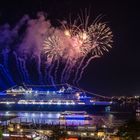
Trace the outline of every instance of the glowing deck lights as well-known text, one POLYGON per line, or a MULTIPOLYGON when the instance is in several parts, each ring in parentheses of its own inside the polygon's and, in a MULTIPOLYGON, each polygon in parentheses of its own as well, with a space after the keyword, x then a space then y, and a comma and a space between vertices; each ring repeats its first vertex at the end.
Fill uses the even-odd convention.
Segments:
POLYGON ((43 113, 40 113, 41 118, 43 115, 43 113))
POLYGON ((5 137, 9 137, 11 135, 7 133, 5 133, 1 134, 5 137))

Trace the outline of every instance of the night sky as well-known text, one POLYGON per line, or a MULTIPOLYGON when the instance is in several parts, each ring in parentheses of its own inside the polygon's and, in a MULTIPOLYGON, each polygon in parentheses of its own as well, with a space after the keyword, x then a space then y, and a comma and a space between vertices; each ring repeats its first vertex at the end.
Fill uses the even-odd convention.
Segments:
POLYGON ((114 39, 113 48, 101 58, 91 62, 83 76, 83 78, 80 83, 81 87, 90 91, 106 95, 140 95, 140 73, 139 75, 140 69, 140 47, 139 43, 140 39, 140 34, 139 30, 140 22, 140 15, 139 4, 135 2, 135 0, 131 2, 107 0, 49 0, 16 0, 0 0, 0 25, 7 22, 13 25, 25 14, 28 14, 34 17, 38 11, 43 11, 47 12, 48 16, 51 20, 52 24, 57 25, 57 19, 63 20, 65 18, 66 20, 70 13, 75 16, 80 10, 84 11, 86 8, 90 9, 91 17, 96 18, 99 14, 103 14, 104 16, 102 20, 107 21, 113 32, 114 36, 113 41, 114 39))

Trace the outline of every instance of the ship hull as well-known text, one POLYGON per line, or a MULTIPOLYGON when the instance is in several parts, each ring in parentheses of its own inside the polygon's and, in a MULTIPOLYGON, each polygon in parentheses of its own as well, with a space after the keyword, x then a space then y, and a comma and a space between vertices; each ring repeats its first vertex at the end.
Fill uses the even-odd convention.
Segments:
POLYGON ((9 104, 11 105, 0 104, 0 111, 6 111, 4 110, 13 111, 85 111, 100 112, 104 112, 106 111, 106 107, 110 106, 108 105, 33 105, 17 104, 9 104))

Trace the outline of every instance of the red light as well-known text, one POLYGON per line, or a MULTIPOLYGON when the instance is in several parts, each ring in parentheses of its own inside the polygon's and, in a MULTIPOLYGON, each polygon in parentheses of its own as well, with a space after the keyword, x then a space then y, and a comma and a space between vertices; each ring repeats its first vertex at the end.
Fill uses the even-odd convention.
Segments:
POLYGON ((78 138, 65 138, 65 140, 78 140, 78 138))

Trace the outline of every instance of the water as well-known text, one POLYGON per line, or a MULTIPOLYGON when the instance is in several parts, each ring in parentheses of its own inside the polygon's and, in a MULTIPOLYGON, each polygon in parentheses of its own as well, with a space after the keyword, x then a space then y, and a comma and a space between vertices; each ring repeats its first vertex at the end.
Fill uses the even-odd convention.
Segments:
MULTIPOLYGON (((34 111, 21 111, 23 112, 15 111, 2 111, 1 110, 0 115, 1 120, 3 119, 1 118, 7 118, 7 121, 2 121, 1 122, 1 123, 5 123, 9 122, 14 123, 19 123, 24 122, 28 123, 45 124, 60 125, 64 125, 85 126, 90 126, 105 125, 109 127, 111 127, 119 125, 127 121, 133 117, 134 115, 130 113, 119 113, 111 114, 113 113, 103 114, 97 114, 89 113, 88 115, 92 118, 91 120, 79 119, 75 118, 77 119, 60 119, 60 116, 62 112, 58 112, 34 111)), ((140 117, 139 113, 137 117, 140 118, 140 117)))

